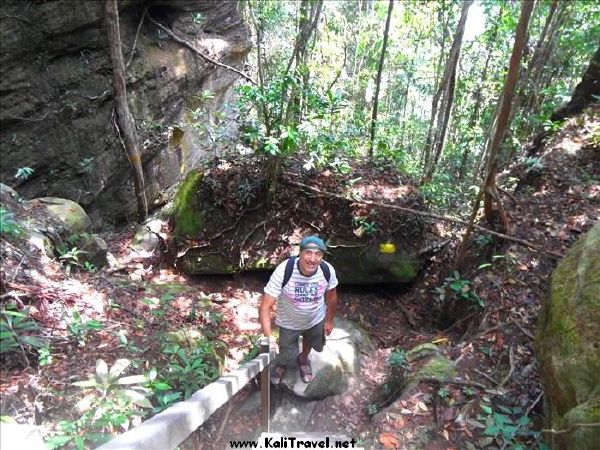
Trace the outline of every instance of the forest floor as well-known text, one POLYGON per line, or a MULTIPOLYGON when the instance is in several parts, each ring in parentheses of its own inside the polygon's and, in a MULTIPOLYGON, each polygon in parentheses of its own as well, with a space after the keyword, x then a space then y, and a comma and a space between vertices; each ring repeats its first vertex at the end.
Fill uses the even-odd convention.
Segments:
MULTIPOLYGON (((378 287, 341 287, 339 314, 363 326, 377 344, 377 350, 364 358, 362 375, 346 393, 320 401, 313 413, 311 430, 353 436, 366 446, 409 449, 534 448, 541 442, 542 416, 542 395, 534 346, 537 316, 547 296, 550 276, 559 259, 547 252, 563 255, 572 243, 600 219, 600 158, 598 145, 591 142, 592 132, 600 126, 597 114, 570 120, 527 162, 511 168, 499 177, 499 184, 513 193, 502 198, 514 229, 513 235, 546 250, 540 253, 513 242, 476 234, 456 277, 450 270, 462 230, 447 222, 432 223, 439 240, 451 239, 431 259, 418 279, 405 289, 378 287), (449 357, 470 362, 461 369, 460 378, 466 383, 442 385, 422 383, 409 395, 378 409, 372 397, 390 371, 388 357, 394 349, 408 349, 425 342, 438 344, 449 357), (470 298, 441 298, 439 290, 449 278, 469 281, 470 298), (477 299, 483 300, 484 308, 477 307, 477 299)), ((251 352, 259 331, 257 308, 266 276, 187 277, 158 267, 158 261, 148 260, 138 280, 112 271, 66 273, 58 263, 38 269, 35 279, 16 276, 4 282, 18 302, 28 304, 50 346, 38 362, 19 353, 3 354, 0 375, 0 414, 17 422, 39 425, 44 436, 56 434, 56 423, 63 419, 74 425, 57 432, 71 446, 86 432, 74 405, 83 397, 81 388, 71 384, 93 375, 98 358, 112 365, 119 357, 132 360, 130 373, 141 373, 174 361, 164 350, 163 332, 192 327, 213 339, 227 355, 225 370, 232 370, 251 352)), ((223 448, 219 442, 256 431, 259 417, 232 413, 223 408, 197 434, 203 448, 223 448), (229 425, 226 437, 221 424, 226 415, 229 425)), ((110 251, 123 263, 136 227, 132 226, 123 231, 104 234, 110 251)), ((238 396, 240 401, 255 389, 252 385, 238 396)), ((23 262, 3 260, 3 264, 18 264, 17 273, 23 262)), ((117 420, 108 427, 120 432, 117 420)))

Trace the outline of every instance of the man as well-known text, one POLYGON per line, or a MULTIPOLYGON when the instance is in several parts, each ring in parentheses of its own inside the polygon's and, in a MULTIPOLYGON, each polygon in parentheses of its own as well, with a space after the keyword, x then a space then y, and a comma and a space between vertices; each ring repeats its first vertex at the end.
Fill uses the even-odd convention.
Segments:
POLYGON ((281 263, 275 270, 265 288, 259 309, 259 317, 263 333, 267 337, 271 337, 271 327, 270 310, 277 303, 275 324, 279 327, 279 355, 272 373, 271 379, 274 384, 279 384, 285 373, 287 367, 297 361, 302 381, 306 383, 312 381, 313 375, 308 356, 312 349, 320 353, 325 343, 325 337, 331 333, 337 305, 337 294, 336 287, 338 283, 334 268, 322 259, 327 248, 322 239, 314 235, 303 238, 300 244, 300 253, 298 257, 281 263), (302 349, 299 353, 298 341, 302 335, 302 349))

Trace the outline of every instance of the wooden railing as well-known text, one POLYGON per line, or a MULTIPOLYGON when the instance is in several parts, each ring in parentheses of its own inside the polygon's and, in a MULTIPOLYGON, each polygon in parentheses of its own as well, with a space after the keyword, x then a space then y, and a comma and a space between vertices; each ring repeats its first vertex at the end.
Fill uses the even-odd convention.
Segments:
POLYGON ((261 354, 252 360, 195 393, 187 400, 177 403, 138 426, 116 437, 98 449, 105 450, 141 450, 154 449, 169 450, 174 449, 209 418, 217 409, 231 400, 233 396, 260 374, 261 398, 261 431, 268 433, 270 425, 270 382, 269 378, 270 366, 274 354, 269 348, 268 339, 262 339, 261 344, 261 354))

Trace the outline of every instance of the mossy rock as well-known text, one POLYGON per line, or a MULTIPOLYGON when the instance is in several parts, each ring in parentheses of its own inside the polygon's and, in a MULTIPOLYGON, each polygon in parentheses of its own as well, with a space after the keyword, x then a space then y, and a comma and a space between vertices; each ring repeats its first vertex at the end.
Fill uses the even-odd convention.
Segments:
POLYGON ((191 248, 183 255, 176 260, 176 264, 177 268, 188 274, 195 275, 225 275, 237 273, 240 270, 239 265, 234 265, 233 262, 222 254, 217 254, 205 248, 191 248))
POLYGON ((175 235, 182 236, 193 238, 197 237, 203 230, 208 213, 208 211, 199 200, 198 191, 204 174, 200 171, 191 171, 185 178, 181 184, 174 198, 173 212, 173 216, 175 224, 175 235))
POLYGON ((430 343, 424 343, 419 345, 418 345, 406 353, 406 358, 409 363, 413 363, 424 358, 439 355, 441 350, 434 344, 430 343))
POLYGON ((67 199, 52 197, 46 197, 42 198, 37 198, 26 202, 27 208, 32 208, 34 217, 45 222, 49 222, 55 227, 55 231, 64 238, 73 235, 85 233, 91 231, 92 227, 92 223, 85 211, 78 203, 67 199))
POLYGON ((375 403, 379 406, 384 406, 389 404, 414 388, 422 381, 437 381, 440 383, 454 379, 457 375, 456 363, 441 354, 441 350, 434 345, 426 343, 415 347, 407 352, 407 359, 410 363, 411 367, 417 363, 421 364, 418 368, 414 368, 412 373, 400 368, 391 368, 384 382, 378 389, 375 394, 375 403))
POLYGON ((358 243, 346 242, 339 245, 335 243, 330 248, 330 254, 327 258, 336 268, 340 282, 350 284, 406 283, 411 281, 417 276, 419 269, 419 260, 409 252, 398 242, 394 247, 395 251, 391 252, 377 242, 366 245, 358 243))
MULTIPOLYGON (((540 318, 539 333, 536 338, 541 366, 541 375, 547 400, 546 405, 548 426, 557 429, 565 429, 576 423, 598 423, 600 415, 600 255, 600 224, 597 224, 585 235, 576 242, 559 264, 552 276, 551 293, 540 318)), ((598 447, 588 446, 590 442, 600 443, 600 428, 582 427, 572 432, 552 436, 552 449, 590 449, 598 447)))

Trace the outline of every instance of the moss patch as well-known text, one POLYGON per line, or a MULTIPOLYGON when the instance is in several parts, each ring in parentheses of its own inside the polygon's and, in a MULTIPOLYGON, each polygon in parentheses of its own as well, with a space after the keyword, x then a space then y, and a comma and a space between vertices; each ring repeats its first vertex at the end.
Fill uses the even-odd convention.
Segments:
POLYGON ((198 200, 198 189, 203 177, 202 173, 198 171, 193 171, 189 173, 181 184, 174 200, 174 208, 175 234, 179 236, 195 237, 202 231, 205 221, 207 215, 207 211, 201 208, 200 202, 198 200))

